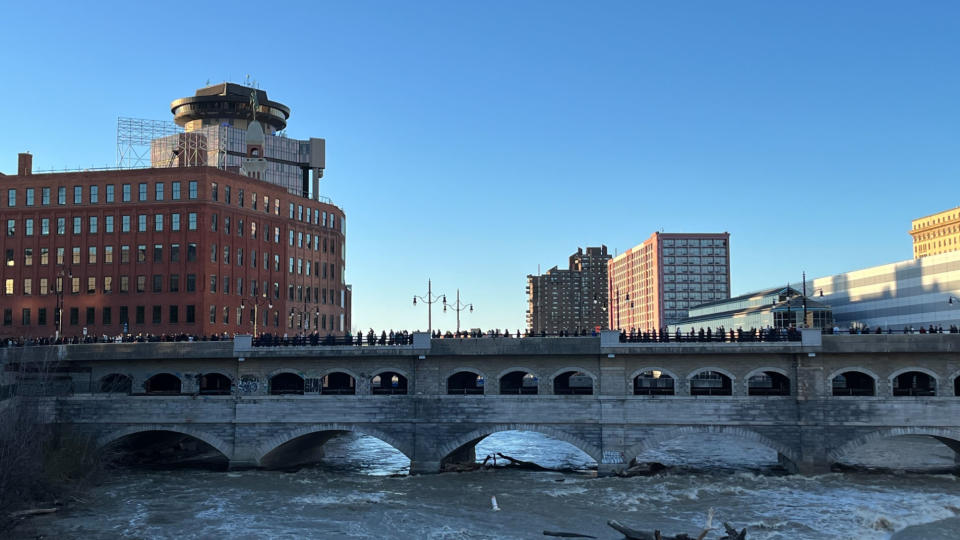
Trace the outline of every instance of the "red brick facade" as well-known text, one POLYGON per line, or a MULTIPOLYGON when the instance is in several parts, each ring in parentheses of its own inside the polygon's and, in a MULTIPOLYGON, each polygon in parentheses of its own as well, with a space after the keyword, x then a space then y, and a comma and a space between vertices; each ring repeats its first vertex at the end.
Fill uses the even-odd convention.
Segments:
POLYGON ((351 324, 349 297, 344 278, 345 258, 344 213, 336 206, 292 195, 280 187, 210 167, 127 170, 8 176, 0 177, 0 253, 3 257, 0 298, 0 337, 52 337, 56 332, 58 276, 63 276, 62 335, 99 335, 180 333, 200 335, 253 332, 253 313, 258 314, 257 332, 294 335, 299 333, 342 334, 351 324))

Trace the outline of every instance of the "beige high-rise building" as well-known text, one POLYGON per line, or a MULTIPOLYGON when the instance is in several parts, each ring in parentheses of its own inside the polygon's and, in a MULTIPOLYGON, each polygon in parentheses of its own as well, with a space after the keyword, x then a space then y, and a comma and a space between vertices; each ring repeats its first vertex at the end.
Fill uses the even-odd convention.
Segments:
POLYGON ((940 254, 960 250, 960 206, 913 220, 910 232, 913 239, 913 255, 915 259, 927 256, 940 254))

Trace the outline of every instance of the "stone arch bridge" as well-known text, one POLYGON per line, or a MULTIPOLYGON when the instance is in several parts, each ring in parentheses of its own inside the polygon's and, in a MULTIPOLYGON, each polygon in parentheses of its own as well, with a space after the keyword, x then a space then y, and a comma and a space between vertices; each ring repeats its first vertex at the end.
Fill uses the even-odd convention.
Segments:
POLYGON ((821 473, 846 453, 880 438, 904 435, 929 435, 960 453, 960 334, 825 336, 806 331, 801 342, 759 343, 620 343, 615 332, 596 337, 436 339, 417 333, 411 346, 361 346, 252 347, 248 336, 239 336, 231 342, 96 344, 0 349, 4 383, 16 385, 20 396, 38 395, 48 422, 70 426, 105 446, 136 433, 167 430, 204 441, 225 456, 233 467, 283 466, 309 460, 331 435, 347 431, 376 436, 411 458, 411 473, 439 472, 443 463, 474 461, 474 445, 488 435, 505 430, 533 430, 574 445, 598 462, 601 473, 613 472, 658 443, 689 433, 723 433, 772 448, 789 471, 821 473))

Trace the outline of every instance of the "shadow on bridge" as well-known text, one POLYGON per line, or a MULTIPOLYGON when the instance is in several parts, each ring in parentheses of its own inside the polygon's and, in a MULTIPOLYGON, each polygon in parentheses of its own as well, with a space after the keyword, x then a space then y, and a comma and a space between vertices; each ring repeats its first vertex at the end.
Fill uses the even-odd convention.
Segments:
POLYGON ((907 427, 872 431, 858 436, 829 453, 829 458, 835 469, 873 470, 878 471, 943 472, 960 472, 960 430, 917 427, 907 427))
POLYGON ((228 470, 229 458, 222 443, 203 434, 167 429, 155 429, 147 427, 125 430, 105 436, 98 441, 100 457, 105 464, 149 468, 197 468, 217 470, 228 470))
POLYGON ((628 448, 624 458, 628 461, 661 463, 668 466, 691 470, 750 470, 795 472, 798 459, 795 451, 788 446, 749 429, 731 426, 687 426, 652 431, 644 436, 641 441, 628 448))

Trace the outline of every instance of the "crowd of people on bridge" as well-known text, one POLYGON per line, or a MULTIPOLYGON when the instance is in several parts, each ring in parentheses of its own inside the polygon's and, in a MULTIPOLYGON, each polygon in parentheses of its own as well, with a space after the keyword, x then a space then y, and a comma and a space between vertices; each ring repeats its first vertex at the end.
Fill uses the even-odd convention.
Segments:
MULTIPOLYGON (((729 330, 722 327, 691 328, 684 333, 678 328, 671 332, 665 328, 642 331, 634 329, 620 331, 619 341, 623 343, 712 342, 759 342, 800 341, 800 331, 795 328, 757 328, 729 330)), ((371 328, 365 333, 337 335, 329 334, 322 336, 318 333, 289 335, 262 333, 253 338, 253 345, 258 347, 281 346, 330 346, 335 345, 368 346, 385 346, 412 345, 414 332, 404 330, 383 330, 378 333, 371 328)), ((163 334, 138 333, 113 336, 102 335, 98 336, 89 335, 66 337, 32 338, 18 337, 0 338, 0 347, 16 347, 78 344, 184 342, 215 341, 232 340, 234 336, 225 332, 220 334, 198 335, 185 333, 163 334)), ((529 338, 536 337, 598 337, 597 329, 578 329, 550 333, 530 330, 512 332, 506 329, 449 331, 436 330, 430 333, 433 339, 529 338)), ((900 329, 878 327, 872 328, 865 325, 842 330, 838 327, 821 329, 826 334, 925 334, 960 333, 960 325, 918 327, 906 326, 900 329)))

